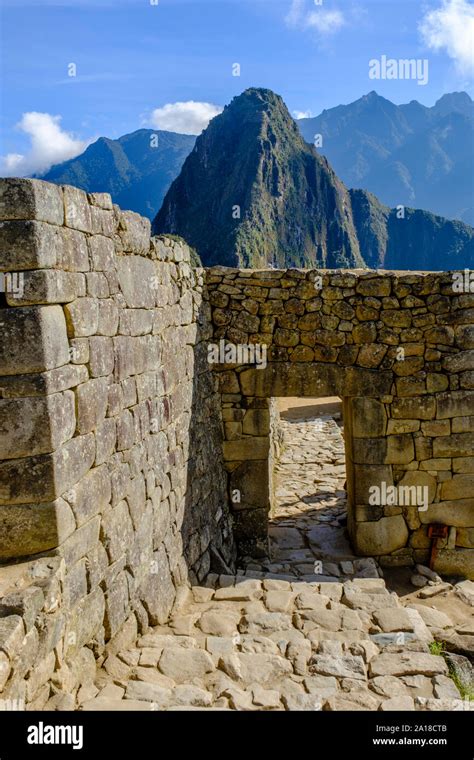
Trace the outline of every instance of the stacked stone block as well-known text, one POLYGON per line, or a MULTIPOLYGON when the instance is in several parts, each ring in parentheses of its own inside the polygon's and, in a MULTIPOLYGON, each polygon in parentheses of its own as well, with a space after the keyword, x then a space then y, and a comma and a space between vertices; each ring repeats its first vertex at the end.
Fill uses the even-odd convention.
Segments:
POLYGON ((264 545, 271 498, 266 470, 271 438, 268 422, 252 426, 243 424, 250 414, 262 414, 271 397, 320 397, 337 395, 344 399, 344 411, 350 534, 358 554, 376 556, 386 565, 429 561, 432 541, 427 532, 430 524, 447 525, 447 536, 436 539, 436 568, 443 573, 474 576, 474 293, 457 293, 452 273, 405 273, 401 272, 276 270, 256 271, 213 267, 207 277, 214 329, 213 340, 236 345, 261 344, 267 347, 267 366, 216 364, 225 424, 224 458, 232 490, 241 489, 245 496, 234 508, 238 529, 237 537, 245 551, 258 550, 264 545), (370 503, 371 486, 426 487, 429 508, 370 503))
POLYGON ((132 633, 166 621, 183 586, 204 579, 212 566, 218 573, 232 568, 233 552, 225 478, 222 467, 220 406, 207 360, 206 342, 211 331, 203 270, 191 269, 189 249, 179 240, 150 237, 150 223, 133 212, 122 212, 106 194, 87 194, 73 187, 59 187, 37 180, 8 179, 0 182, 0 271, 14 275, 22 287, 0 294, 0 539, 1 579, 13 563, 20 562, 25 580, 7 591, 20 599, 13 605, 2 600, 0 653, 9 660, 3 671, 5 697, 41 707, 60 692, 78 693, 80 678, 62 678, 65 671, 78 674, 77 662, 83 657, 102 658, 105 646, 127 626, 132 633), (44 556, 60 565, 57 595, 54 609, 44 608, 31 575, 44 556), (26 662, 21 649, 9 641, 22 642, 22 634, 35 640, 44 627, 54 629, 26 662))

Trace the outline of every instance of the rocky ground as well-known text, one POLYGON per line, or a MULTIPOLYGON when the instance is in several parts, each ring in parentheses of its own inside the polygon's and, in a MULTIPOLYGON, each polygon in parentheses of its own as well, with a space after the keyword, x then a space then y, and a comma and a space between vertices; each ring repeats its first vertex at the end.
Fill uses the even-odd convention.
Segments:
MULTIPOLYGON (((468 710, 474 703, 465 697, 474 689, 472 666, 464 654, 474 655, 474 583, 466 581, 455 584, 444 583, 426 568, 417 568, 427 585, 401 593, 390 589, 394 586, 374 560, 354 557, 343 530, 346 521, 344 447, 338 416, 309 417, 301 414, 295 419, 282 419, 282 454, 276 473, 277 502, 270 529, 270 556, 258 562, 249 558, 236 576, 210 575, 205 586, 184 590, 178 608, 169 624, 155 628, 136 640, 136 624, 130 621, 98 673, 95 685, 80 695, 81 710, 146 710, 179 709, 263 710, 468 710)), ((58 700, 57 709, 67 709, 67 697, 58 700)))

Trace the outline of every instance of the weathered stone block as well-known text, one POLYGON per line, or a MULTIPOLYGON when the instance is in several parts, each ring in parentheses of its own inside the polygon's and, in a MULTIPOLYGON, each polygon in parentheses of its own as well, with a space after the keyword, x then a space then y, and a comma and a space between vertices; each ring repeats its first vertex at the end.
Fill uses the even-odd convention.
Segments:
POLYGON ((405 546, 407 542, 409 534, 406 523, 402 515, 393 515, 395 516, 383 517, 376 522, 357 523, 357 529, 352 536, 357 554, 365 556, 376 556, 390 553, 405 546))
POLYGON ((426 420, 433 419, 436 414, 436 400, 428 396, 418 396, 420 397, 399 398, 395 398, 391 407, 391 412, 394 419, 422 419, 426 420))
POLYGON ((7 459, 18 458, 50 452, 72 437, 75 429, 75 418, 74 395, 72 391, 48 396, 7 400, 0 400, 0 459, 7 459))
POLYGON ((63 498, 68 502, 73 511, 78 526, 82 525, 107 507, 111 499, 111 491, 110 476, 108 472, 107 467, 105 465, 91 469, 72 489, 63 493, 63 498))
POLYGON ((438 394, 437 399, 437 415, 438 419, 445 419, 466 416, 468 416, 474 412, 474 391, 464 390, 438 394))
POLYGON ((66 319, 68 335, 71 337, 87 337, 96 333, 99 325, 99 307, 97 299, 88 297, 82 297, 64 306, 64 314, 66 319))
POLYGON ((474 449, 474 433, 459 433, 454 434, 449 437, 441 437, 433 439, 433 456, 438 458, 447 457, 466 457, 471 456, 474 449))
POLYGON ((99 377, 113 374, 114 364, 114 351, 112 339, 111 337, 94 336, 89 338, 89 364, 92 377, 99 377))
POLYGON ((474 369, 474 350, 469 350, 465 351, 446 357, 443 361, 443 368, 450 373, 455 373, 474 369))
POLYGON ((77 273, 65 272, 57 269, 53 270, 43 270, 24 271, 17 274, 20 279, 21 288, 7 291, 7 303, 11 306, 21 306, 39 304, 47 304, 66 303, 73 300, 78 296, 85 295, 85 286, 84 275, 77 273))
MULTIPOLYGON (((441 491, 440 496, 441 500, 462 499, 474 493, 474 474, 469 475, 454 475, 452 479, 444 481, 441 485, 441 491)), ((474 525, 474 511, 473 513, 473 527, 474 525)))
POLYGON ((0 506, 0 530, 2 537, 0 548, 0 558, 5 559, 21 557, 39 553, 57 547, 73 533, 76 527, 74 516, 68 504, 63 499, 59 498, 53 502, 36 504, 27 504, 0 506))
POLYGON ((77 416, 77 432, 81 435, 89 433, 97 428, 104 420, 106 413, 108 401, 108 386, 106 378, 101 377, 89 380, 77 387, 76 392, 77 416))
POLYGON ((262 437, 248 437, 240 440, 223 442, 223 453, 225 461, 254 460, 265 460, 269 451, 269 442, 268 438, 262 437))
POLYGON ((474 520, 474 498, 465 498, 452 501, 447 501, 431 504, 426 512, 420 512, 420 519, 423 524, 436 523, 445 524, 456 527, 472 527, 474 520))
POLYGON ((88 201, 87 194, 83 191, 77 188, 66 185, 63 186, 64 196, 65 218, 65 225, 74 229, 89 233, 93 232, 90 208, 88 201))
POLYGON ((64 222, 64 211, 62 189, 54 184, 36 179, 12 178, 2 178, 0 182, 0 220, 30 220, 34 219, 61 226, 64 222))
POLYGON ((8 375, 39 372, 52 369, 68 363, 69 359, 69 349, 63 312, 61 306, 41 306, 5 309, 1 311, 2 327, 0 334, 0 375, 8 375))
POLYGON ((0 504, 28 504, 53 500, 79 480, 91 466, 95 455, 95 448, 93 436, 81 436, 72 439, 56 451, 50 454, 0 462, 0 504))
POLYGON ((377 438, 386 434, 387 419, 384 404, 375 399, 359 397, 352 400, 352 424, 352 435, 357 438, 377 438))
POLYGON ((415 457, 415 448, 412 435, 408 434, 403 434, 399 435, 392 435, 387 437, 387 447, 385 463, 390 464, 403 464, 412 462, 415 457))
POLYGON ((125 256, 117 259, 117 271, 122 294, 129 308, 142 308, 149 309, 155 307, 156 288, 154 288, 156 273, 155 265, 151 260, 139 257, 125 256))
POLYGON ((470 580, 474 580, 474 549, 468 549, 458 548, 456 549, 442 549, 438 551, 434 565, 434 570, 440 574, 450 576, 459 576, 464 577, 470 580))
POLYGON ((118 505, 104 515, 101 528, 103 538, 102 539, 108 554, 111 562, 119 560, 127 551, 131 543, 133 536, 133 526, 126 501, 121 501, 118 505))

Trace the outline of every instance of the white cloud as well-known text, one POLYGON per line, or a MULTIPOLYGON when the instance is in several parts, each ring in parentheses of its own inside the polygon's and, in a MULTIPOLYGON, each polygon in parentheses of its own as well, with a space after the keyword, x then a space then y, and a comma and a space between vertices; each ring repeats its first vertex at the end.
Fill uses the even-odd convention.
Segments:
POLYGON ((311 110, 304 111, 294 110, 292 112, 293 117, 296 119, 310 118, 314 115, 313 114, 311 110))
POLYGON ((428 47, 436 51, 445 50, 448 56, 454 61, 457 68, 462 74, 474 75, 474 5, 466 0, 442 0, 441 6, 434 10, 429 11, 424 17, 419 25, 419 29, 424 42, 428 47))
POLYGON ((329 35, 336 32, 346 23, 343 14, 338 10, 331 11, 323 10, 319 10, 317 11, 313 11, 306 16, 306 27, 316 29, 321 35, 329 35))
POLYGON ((23 114, 21 120, 16 126, 30 137, 30 148, 26 154, 11 153, 0 158, 0 174, 4 176, 24 176, 43 173, 53 165, 74 157, 82 153, 90 141, 84 141, 77 139, 70 133, 63 130, 60 125, 61 116, 37 112, 28 112, 23 114))
POLYGON ((187 101, 181 102, 169 103, 159 108, 153 110, 147 122, 151 126, 158 129, 173 131, 178 133, 195 135, 201 133, 207 126, 210 120, 223 111, 222 107, 206 102, 187 101))
POLYGON ((347 23, 343 13, 339 10, 328 10, 318 3, 314 3, 318 8, 310 10, 306 0, 292 0, 290 9, 285 19, 286 24, 290 27, 304 29, 313 29, 321 36, 328 36, 336 32, 347 23))

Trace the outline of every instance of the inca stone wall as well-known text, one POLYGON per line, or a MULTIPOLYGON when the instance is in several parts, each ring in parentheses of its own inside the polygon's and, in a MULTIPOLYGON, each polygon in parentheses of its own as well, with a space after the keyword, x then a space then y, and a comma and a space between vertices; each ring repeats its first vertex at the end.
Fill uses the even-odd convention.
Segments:
POLYGON ((204 583, 208 572, 232 573, 237 550, 264 553, 272 498, 272 462, 278 447, 274 397, 340 395, 344 402, 350 534, 356 551, 392 565, 426 560, 431 547, 430 524, 445 535, 436 539, 438 571, 473 577, 474 531, 474 294, 455 292, 450 274, 411 274, 366 272, 252 271, 191 268, 189 249, 177 239, 150 237, 149 221, 111 205, 110 197, 32 180, 1 180, 0 186, 0 697, 39 709, 89 698, 97 664, 133 643, 151 625, 162 624, 179 606, 189 584, 204 583), (371 490, 416 486, 425 491, 428 504, 372 503, 371 490), (216 363, 209 352, 226 345, 261 348, 261 367, 239 358, 216 363))
POLYGON ((436 569, 440 572, 474 577, 474 293, 460 292, 451 273, 430 274, 381 272, 253 271, 214 268, 208 271, 207 281, 213 310, 214 344, 220 348, 219 362, 215 364, 222 400, 225 435, 224 454, 231 492, 240 494, 240 500, 233 502, 235 533, 243 551, 258 552, 265 549, 268 514, 271 504, 271 487, 267 465, 272 446, 269 407, 271 397, 321 397, 338 395, 343 398, 346 448, 349 531, 357 554, 379 557, 383 565, 399 565, 428 561, 432 540, 437 548, 436 569), (227 346, 266 345, 266 361, 250 366, 223 352, 227 346), (441 525, 442 538, 431 538, 432 525, 441 525))
POLYGON ((176 240, 150 237, 149 221, 112 206, 110 197, 32 180, 2 180, 0 184, 0 271, 4 272, 0 308, 0 681, 1 699, 25 700, 32 707, 43 708, 54 694, 88 689, 106 645, 113 652, 115 638, 132 641, 140 631, 165 621, 186 584, 202 581, 211 568, 221 573, 232 567, 234 555, 222 458, 220 408, 207 358, 207 340, 211 333, 203 270, 191 269, 188 248, 176 240))

